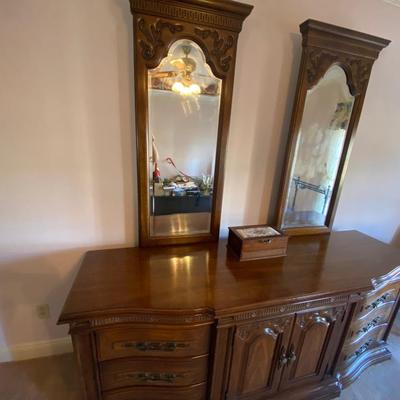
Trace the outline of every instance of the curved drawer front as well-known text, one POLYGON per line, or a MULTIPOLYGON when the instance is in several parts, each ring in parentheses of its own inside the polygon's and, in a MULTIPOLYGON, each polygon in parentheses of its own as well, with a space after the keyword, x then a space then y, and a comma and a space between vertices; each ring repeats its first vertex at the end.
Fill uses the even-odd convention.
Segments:
POLYGON ((186 360, 184 359, 167 360, 169 359, 126 359, 101 362, 100 369, 100 373, 103 390, 107 390, 131 386, 187 386, 197 384, 206 381, 207 377, 207 372, 208 356, 202 356, 186 360))
POLYGON ((387 324, 383 324, 374 327, 368 332, 356 340, 349 343, 345 345, 343 349, 344 357, 344 361, 349 362, 349 363, 353 361, 366 351, 376 346, 380 341, 384 335, 387 328, 387 324))
POLYGON ((347 342, 353 342, 357 340, 377 326, 388 322, 394 306, 396 302, 388 302, 390 303, 385 303, 381 306, 372 310, 371 312, 353 322, 350 330, 347 342))
POLYGON ((126 357, 141 357, 145 356, 160 357, 190 357, 203 355, 209 353, 210 329, 210 325, 205 325, 190 328, 180 327, 152 326, 153 327, 120 327, 97 332, 97 343, 99 358, 102 361, 126 357))
POLYGON ((393 285, 385 287, 379 290, 380 291, 373 292, 367 296, 365 300, 361 305, 357 318, 361 318, 374 310, 379 308, 383 306, 387 303, 394 303, 397 298, 399 290, 399 286, 398 285, 393 285))
POLYGON ((185 388, 180 388, 142 387, 119 390, 103 393, 103 399, 106 400, 175 400, 206 400, 206 383, 185 388))

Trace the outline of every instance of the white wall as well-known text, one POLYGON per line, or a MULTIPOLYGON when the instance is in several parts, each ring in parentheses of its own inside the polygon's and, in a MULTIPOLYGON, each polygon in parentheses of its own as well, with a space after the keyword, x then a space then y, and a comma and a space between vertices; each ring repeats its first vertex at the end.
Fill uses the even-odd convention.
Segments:
MULTIPOLYGON (((137 232, 133 97, 132 31, 128 0, 1 0, 0 5, 0 271, 0 346, 60 338, 67 334, 67 328, 54 325, 85 249, 132 245, 137 241, 137 232), (43 303, 50 303, 52 318, 46 322, 34 317, 34 306, 43 303)), ((230 137, 228 145, 222 222, 224 230, 229 225, 265 222, 274 205, 299 64, 300 44, 298 25, 307 18, 314 18, 389 38, 394 41, 383 53, 374 68, 335 224, 337 229, 355 228, 388 242, 394 240, 400 219, 400 150, 399 127, 400 81, 397 77, 400 66, 400 10, 379 0, 338 0, 334 2, 323 0, 251 0, 256 9, 246 22, 240 40, 230 137)))

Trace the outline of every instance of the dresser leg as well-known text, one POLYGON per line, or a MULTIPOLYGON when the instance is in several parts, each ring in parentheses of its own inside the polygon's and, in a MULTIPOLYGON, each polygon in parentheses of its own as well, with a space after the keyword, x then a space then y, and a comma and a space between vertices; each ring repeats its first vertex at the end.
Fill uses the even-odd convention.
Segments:
POLYGON ((84 333, 80 333, 72 334, 72 340, 75 354, 79 367, 83 392, 83 400, 101 400, 102 397, 99 389, 97 372, 95 366, 97 365, 95 353, 95 345, 92 334, 89 331, 84 333))

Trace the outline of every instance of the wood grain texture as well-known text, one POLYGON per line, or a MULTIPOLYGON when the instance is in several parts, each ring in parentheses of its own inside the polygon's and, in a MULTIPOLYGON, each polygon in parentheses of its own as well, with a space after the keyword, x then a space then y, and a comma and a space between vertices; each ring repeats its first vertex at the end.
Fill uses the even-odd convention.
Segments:
POLYGON ((210 328, 208 325, 191 328, 180 327, 178 331, 175 327, 151 325, 151 326, 133 326, 117 327, 97 332, 97 341, 99 360, 108 360, 120 358, 149 356, 166 358, 177 357, 188 357, 205 354, 209 354, 210 338, 210 328))
POLYGON ((332 398, 340 392, 340 384, 352 383, 368 366, 391 357, 385 341, 399 305, 397 267, 400 263, 400 250, 376 241, 356 231, 290 238, 287 258, 240 262, 227 251, 226 242, 154 248, 133 248, 90 252, 85 256, 59 321, 69 323, 80 362, 87 397, 91 399, 122 399, 149 398, 157 393, 157 399, 179 398, 189 395, 201 399, 260 400, 270 396, 275 398, 308 399, 332 398), (353 338, 348 332, 355 329, 360 319, 368 323, 378 316, 386 321, 353 338), (389 305, 391 310, 383 312, 389 305))
POLYGON ((59 322, 63 323, 89 319, 100 319, 107 316, 136 317, 129 320, 154 324, 163 316, 172 317, 184 323, 186 319, 192 322, 195 315, 215 315, 220 316, 238 314, 237 319, 247 309, 289 303, 295 301, 311 301, 317 297, 356 292, 369 292, 372 288, 371 279, 387 273, 400 264, 400 250, 382 243, 356 231, 349 231, 315 236, 290 238, 287 258, 240 262, 227 252, 226 241, 216 243, 154 248, 130 248, 87 252, 83 260, 81 267, 66 301, 59 322))
POLYGON ((188 386, 202 383, 207 381, 207 374, 208 356, 201 356, 199 357, 184 359, 164 359, 155 360, 152 358, 140 358, 133 359, 115 360, 104 362, 100 365, 100 372, 103 391, 131 386, 158 386, 173 387, 188 386))

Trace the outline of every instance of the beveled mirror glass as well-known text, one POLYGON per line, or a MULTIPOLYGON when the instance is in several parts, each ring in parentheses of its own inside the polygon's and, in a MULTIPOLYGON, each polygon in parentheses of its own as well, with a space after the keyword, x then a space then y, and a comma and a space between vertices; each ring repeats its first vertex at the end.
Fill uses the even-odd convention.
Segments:
POLYGON ((284 205, 283 228, 325 226, 333 191, 337 178, 338 170, 346 138, 347 131, 354 103, 354 97, 350 92, 344 70, 340 66, 332 65, 320 81, 306 93, 304 110, 295 145, 294 153, 284 205))
POLYGON ((210 232, 210 226, 213 202, 214 179, 222 86, 222 80, 214 76, 202 50, 194 41, 183 39, 173 43, 167 55, 156 68, 148 70, 148 165, 149 226, 150 237, 202 234, 210 232))

